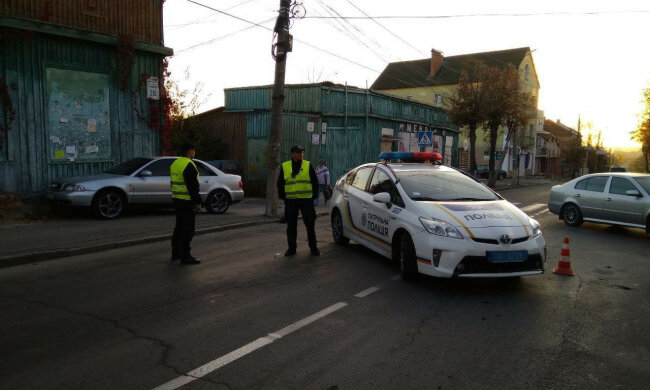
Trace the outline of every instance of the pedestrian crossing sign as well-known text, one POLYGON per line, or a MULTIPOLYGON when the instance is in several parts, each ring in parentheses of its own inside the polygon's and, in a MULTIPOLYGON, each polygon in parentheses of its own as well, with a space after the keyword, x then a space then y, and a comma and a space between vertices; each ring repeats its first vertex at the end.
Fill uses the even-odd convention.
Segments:
POLYGON ((432 131, 421 131, 419 132, 418 133, 418 146, 432 146, 432 131))

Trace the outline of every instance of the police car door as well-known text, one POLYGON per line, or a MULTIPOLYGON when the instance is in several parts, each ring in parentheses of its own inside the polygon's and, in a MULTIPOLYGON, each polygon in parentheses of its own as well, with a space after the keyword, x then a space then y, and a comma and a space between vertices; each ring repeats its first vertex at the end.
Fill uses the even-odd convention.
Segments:
POLYGON ((368 187, 368 193, 370 197, 368 204, 365 226, 367 232, 384 243, 390 246, 392 234, 395 228, 396 220, 397 216, 403 207, 403 203, 400 198, 394 183, 391 179, 386 171, 379 167, 375 171, 368 187), (375 195, 383 192, 387 193, 391 195, 391 203, 387 204, 372 201, 375 195))
POLYGON ((368 181, 375 167, 371 166, 369 167, 363 167, 357 170, 351 183, 347 187, 347 196, 346 203, 347 220, 351 226, 350 229, 354 234, 365 241, 368 237, 361 228, 363 216, 367 213, 367 206, 369 194, 366 191, 368 181))

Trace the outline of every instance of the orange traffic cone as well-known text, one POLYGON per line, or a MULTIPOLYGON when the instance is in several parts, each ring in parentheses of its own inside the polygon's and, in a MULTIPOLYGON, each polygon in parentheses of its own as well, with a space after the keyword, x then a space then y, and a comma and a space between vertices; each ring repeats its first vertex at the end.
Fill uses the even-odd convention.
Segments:
POLYGON ((561 260, 559 260, 557 268, 553 269, 552 273, 570 276, 574 276, 573 270, 571 269, 570 258, 569 240, 568 236, 565 236, 563 246, 561 253, 561 260))

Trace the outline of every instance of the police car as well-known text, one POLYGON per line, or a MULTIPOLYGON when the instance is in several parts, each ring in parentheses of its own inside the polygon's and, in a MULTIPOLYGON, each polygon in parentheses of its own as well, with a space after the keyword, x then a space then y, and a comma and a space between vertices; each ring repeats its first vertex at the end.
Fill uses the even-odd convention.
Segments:
POLYGON ((437 153, 402 153, 381 153, 379 163, 364 164, 350 171, 337 181, 329 205, 334 242, 342 246, 353 240, 384 256, 398 261, 404 279, 413 279, 420 273, 440 277, 511 277, 544 273, 546 260, 546 248, 539 223, 474 178, 454 168, 441 165, 442 156, 437 153))

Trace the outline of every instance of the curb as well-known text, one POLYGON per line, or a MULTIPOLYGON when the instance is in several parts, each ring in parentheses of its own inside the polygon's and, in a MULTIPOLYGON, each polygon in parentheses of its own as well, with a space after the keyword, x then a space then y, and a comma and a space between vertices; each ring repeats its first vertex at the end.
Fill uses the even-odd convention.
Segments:
MULTIPOLYGON (((152 243, 171 239, 172 233, 160 235, 151 236, 130 240, 121 241, 67 249, 62 249, 48 250, 26 254, 21 254, 13 256, 0 257, 0 268, 6 268, 14 266, 74 256, 127 247, 152 243)), ((263 219, 199 229, 195 231, 195 236, 253 226, 275 223, 279 223, 279 218, 273 218, 271 219, 263 219)), ((317 216, 324 216, 329 214, 329 212, 317 212, 317 216)))

